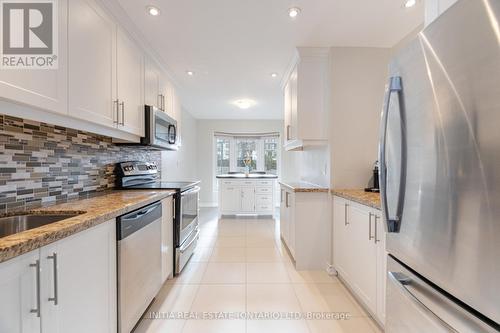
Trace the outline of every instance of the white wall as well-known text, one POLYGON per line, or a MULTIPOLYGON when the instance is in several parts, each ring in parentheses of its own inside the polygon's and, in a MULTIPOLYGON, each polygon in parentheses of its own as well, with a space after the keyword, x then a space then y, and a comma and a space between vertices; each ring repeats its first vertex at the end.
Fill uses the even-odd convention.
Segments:
POLYGON ((182 108, 181 124, 182 145, 178 151, 162 151, 162 179, 165 180, 179 181, 188 180, 198 180, 196 167, 197 161, 197 120, 186 110, 182 108))
MULTIPOLYGON (((214 143, 214 133, 219 131, 224 132, 260 133, 267 132, 279 132, 282 138, 283 120, 211 120, 197 119, 197 143, 196 147, 197 155, 197 176, 202 182, 200 196, 201 205, 215 205, 217 202, 217 192, 214 191, 215 180, 214 175, 215 158, 214 143)), ((281 169, 281 164, 278 165, 279 169, 281 169)))
POLYGON ((445 11, 451 6, 459 0, 425 0, 425 27, 429 24, 445 11))
POLYGON ((331 49, 332 55, 332 66, 331 70, 332 84, 332 103, 330 124, 331 164, 331 188, 366 188, 372 175, 373 163, 378 159, 378 138, 380 115, 383 104, 385 86, 388 75, 388 65, 392 49, 384 48, 335 48, 331 49))

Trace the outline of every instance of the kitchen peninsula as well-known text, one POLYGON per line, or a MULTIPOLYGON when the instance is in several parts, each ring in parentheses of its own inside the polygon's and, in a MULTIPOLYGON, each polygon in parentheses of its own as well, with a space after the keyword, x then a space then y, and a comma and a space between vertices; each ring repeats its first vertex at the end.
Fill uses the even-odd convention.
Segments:
POLYGON ((226 174, 217 176, 218 181, 219 193, 218 199, 219 203, 219 215, 236 215, 240 214, 263 215, 273 215, 274 203, 274 194, 275 182, 278 176, 271 174, 267 174, 251 173, 247 175, 243 173, 237 173, 235 174, 226 174))

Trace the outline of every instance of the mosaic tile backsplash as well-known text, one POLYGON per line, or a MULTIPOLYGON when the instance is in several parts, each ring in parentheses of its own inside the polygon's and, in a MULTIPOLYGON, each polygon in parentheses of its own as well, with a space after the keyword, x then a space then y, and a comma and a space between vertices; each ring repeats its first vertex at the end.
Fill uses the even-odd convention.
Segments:
POLYGON ((88 196, 97 192, 113 188, 115 184, 114 166, 116 162, 131 160, 144 160, 153 161, 161 166, 161 152, 137 147, 118 146, 112 143, 112 138, 71 129, 13 117, 0 114, 0 214, 9 211, 35 208, 51 202, 60 202, 88 196))

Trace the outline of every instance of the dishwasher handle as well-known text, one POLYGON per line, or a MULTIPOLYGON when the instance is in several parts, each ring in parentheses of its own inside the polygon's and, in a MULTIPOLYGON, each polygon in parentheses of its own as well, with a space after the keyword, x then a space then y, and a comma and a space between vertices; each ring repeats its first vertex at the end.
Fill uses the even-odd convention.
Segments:
POLYGON ((153 222, 157 221, 157 220, 162 218, 162 206, 161 202, 156 202, 156 203, 149 205, 137 210, 117 218, 117 241, 124 239, 129 236, 153 222))

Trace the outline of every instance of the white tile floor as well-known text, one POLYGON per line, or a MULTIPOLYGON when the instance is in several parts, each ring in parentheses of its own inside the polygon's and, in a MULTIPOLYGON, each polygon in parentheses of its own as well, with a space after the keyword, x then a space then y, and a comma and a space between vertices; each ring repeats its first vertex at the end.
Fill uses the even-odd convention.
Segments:
POLYGON ((182 274, 177 278, 167 281, 150 310, 136 330, 137 333, 212 333, 281 333, 370 333, 381 332, 371 319, 356 302, 340 282, 321 271, 296 271, 286 251, 281 244, 277 221, 270 219, 226 219, 218 220, 216 209, 202 209, 200 214, 201 222, 201 235, 199 248, 182 274), (304 313, 349 313, 349 319, 314 320, 307 318, 274 318, 280 314, 291 313, 295 316, 304 313), (231 318, 237 314, 262 316, 257 318, 237 319, 231 318), (162 318, 150 319, 152 313, 162 318))

